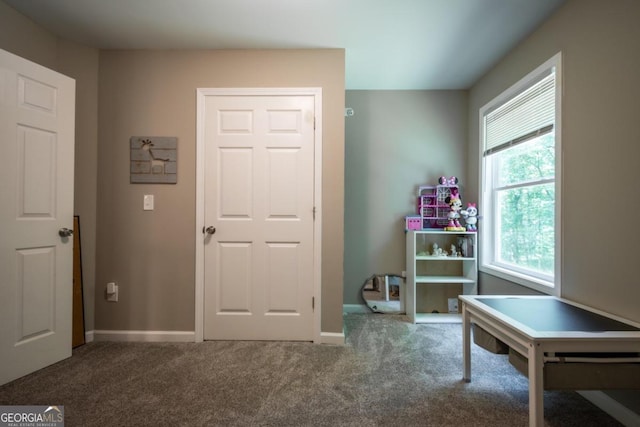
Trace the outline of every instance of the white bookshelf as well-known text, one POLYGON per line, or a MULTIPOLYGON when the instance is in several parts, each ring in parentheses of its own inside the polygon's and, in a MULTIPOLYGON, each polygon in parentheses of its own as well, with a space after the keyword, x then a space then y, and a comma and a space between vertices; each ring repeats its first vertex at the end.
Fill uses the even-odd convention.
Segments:
POLYGON ((425 229, 421 230, 411 230, 406 233, 406 313, 412 323, 461 323, 461 314, 449 312, 448 302, 449 298, 457 298, 461 294, 477 294, 477 233, 464 231, 458 232, 445 231, 440 229, 425 229), (445 256, 433 256, 433 244, 450 253, 445 256), (452 255, 451 246, 455 244, 456 252, 461 252, 461 245, 462 241, 466 247, 464 253, 452 255))

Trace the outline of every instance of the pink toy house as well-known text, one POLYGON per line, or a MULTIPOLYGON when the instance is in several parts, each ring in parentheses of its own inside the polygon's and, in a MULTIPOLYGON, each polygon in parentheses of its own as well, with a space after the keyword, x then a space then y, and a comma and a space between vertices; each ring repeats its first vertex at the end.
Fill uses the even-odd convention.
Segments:
POLYGON ((405 231, 412 230, 421 230, 422 228, 422 220, 421 216, 417 215, 411 215, 405 217, 405 231))

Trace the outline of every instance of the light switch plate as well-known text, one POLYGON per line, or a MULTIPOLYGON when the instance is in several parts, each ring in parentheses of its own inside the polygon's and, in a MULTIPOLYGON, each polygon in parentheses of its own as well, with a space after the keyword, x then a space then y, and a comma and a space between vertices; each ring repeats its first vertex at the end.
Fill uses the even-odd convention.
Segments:
POLYGON ((119 289, 118 285, 114 282, 109 282, 111 283, 107 283, 106 296, 107 301, 112 302, 118 302, 118 297, 119 289))
POLYGON ((144 195, 143 209, 146 211, 153 210, 154 210, 154 195, 144 195))

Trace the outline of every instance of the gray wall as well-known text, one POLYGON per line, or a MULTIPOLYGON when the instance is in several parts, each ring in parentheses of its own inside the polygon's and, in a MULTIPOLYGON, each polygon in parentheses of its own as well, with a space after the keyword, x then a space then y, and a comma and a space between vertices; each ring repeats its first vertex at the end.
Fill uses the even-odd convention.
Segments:
POLYGON ((466 175, 467 95, 465 91, 356 91, 346 92, 346 106, 354 109, 356 115, 345 118, 345 221, 344 304, 361 304, 360 289, 365 279, 374 273, 401 273, 405 268, 405 249, 404 216, 415 212, 416 192, 418 185, 434 185, 440 175, 456 175, 461 179, 463 202, 465 198, 466 175))
POLYGON ((100 297, 95 300, 95 330, 127 330, 194 331, 195 306, 196 128, 196 89, 200 87, 321 87, 323 104, 322 237, 322 332, 342 332, 342 297, 344 194, 344 49, 290 50, 234 50, 190 51, 104 50, 100 52, 99 107, 99 159, 98 242, 96 280, 100 297), (129 138, 133 135, 174 136, 178 138, 178 182, 174 185, 129 184, 129 138), (102 297, 108 281, 119 282, 119 303, 109 303, 102 297), (143 212, 142 207, 143 194, 155 194, 154 212, 143 212))
POLYGON ((73 78, 76 82, 75 155, 75 172, 74 213, 80 217, 82 257, 85 330, 90 331, 94 329, 94 302, 96 251, 96 191, 97 185, 98 83, 99 53, 97 49, 87 47, 58 38, 16 11, 0 0, 0 48, 73 78))
MULTIPOLYGON (((543 25, 508 55, 491 71, 472 87, 469 94, 469 175, 474 185, 469 192, 477 194, 478 158, 478 112, 479 108, 557 52, 563 51, 563 102, 562 111, 563 179, 561 200, 563 245, 562 256, 562 297, 640 322, 640 287, 637 264, 640 254, 640 228, 635 225, 633 215, 640 210, 637 185, 640 181, 640 149, 638 123, 640 108, 640 25, 640 2, 633 0, 570 0, 543 25)), ((480 277, 481 293, 503 293, 520 292, 525 289, 483 273, 480 277)), ((627 402, 637 402, 632 409, 640 414, 640 400, 636 392, 627 402)))
MULTIPOLYGON (((561 198, 563 243, 562 260, 562 297, 640 322, 640 290, 636 264, 640 251, 636 242, 640 240, 640 229, 633 224, 633 213, 640 210, 637 185, 640 180, 640 149, 638 127, 640 88, 640 26, 636 25, 640 14, 640 2, 633 0, 619 0, 607 2, 596 0, 568 1, 543 25, 470 89, 469 97, 469 176, 475 185, 468 191, 477 195, 478 157, 478 109, 558 51, 563 51, 563 103, 562 107, 563 185, 561 198)), ((488 275, 481 275, 481 291, 492 292, 497 285, 503 293, 505 284, 488 275)))
POLYGON ((267 51, 102 51, 72 43, 57 37, 0 1, 0 47, 76 79, 75 213, 80 215, 81 227, 86 329, 159 330, 194 330, 195 210, 195 87, 287 86, 323 88, 323 163, 322 332, 342 332, 342 309, 344 190, 344 49, 267 51), (179 183, 175 186, 133 186, 129 184, 127 141, 131 135, 139 134, 179 136, 179 183), (141 199, 144 192, 156 194, 156 209, 150 222, 141 220, 141 199), (120 284, 120 303, 107 305, 104 298, 105 282, 113 280, 120 284))

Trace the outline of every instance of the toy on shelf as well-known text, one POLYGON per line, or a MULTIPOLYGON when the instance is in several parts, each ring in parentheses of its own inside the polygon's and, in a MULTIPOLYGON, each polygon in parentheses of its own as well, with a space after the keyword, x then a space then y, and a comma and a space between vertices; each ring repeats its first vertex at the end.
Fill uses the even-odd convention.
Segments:
POLYGON ((405 217, 405 231, 414 230, 418 230, 422 229, 422 218, 418 215, 411 215, 405 217))
POLYGON ((468 203, 467 209, 460 211, 460 215, 461 214, 465 221, 467 231, 477 231, 478 210, 475 203, 468 203))
POLYGON ((427 185, 418 187, 417 202, 416 208, 418 215, 409 215, 405 217, 405 232, 412 230, 433 229, 444 229, 450 231, 462 231, 466 230, 459 223, 461 205, 458 178, 454 176, 447 177, 442 175, 438 180, 438 185, 427 185), (460 204, 455 213, 456 217, 451 219, 452 206, 448 201, 453 198, 457 199, 460 204))
POLYGON ((433 249, 432 256, 439 256, 437 257, 447 256, 447 253, 443 249, 439 247, 437 243, 434 243, 432 247, 433 249))
POLYGON ((436 186, 420 186, 418 189, 418 212, 422 218, 422 229, 433 228, 445 228, 448 224, 448 215, 450 208, 445 199, 450 196, 452 192, 457 193, 459 190, 457 177, 440 177, 436 186))
POLYGON ((452 176, 448 178, 444 176, 439 177, 439 184, 442 185, 447 185, 451 187, 457 187, 458 182, 458 178, 454 176, 452 176))
POLYGON ((462 226, 459 221, 462 204, 458 191, 456 189, 451 191, 451 194, 444 201, 450 206, 450 211, 447 216, 449 221, 447 226, 444 229, 447 231, 464 231, 467 229, 462 226))
POLYGON ((456 245, 454 244, 452 244, 450 250, 451 248, 451 252, 450 253, 452 257, 456 257, 460 256, 460 252, 457 249, 456 245))

